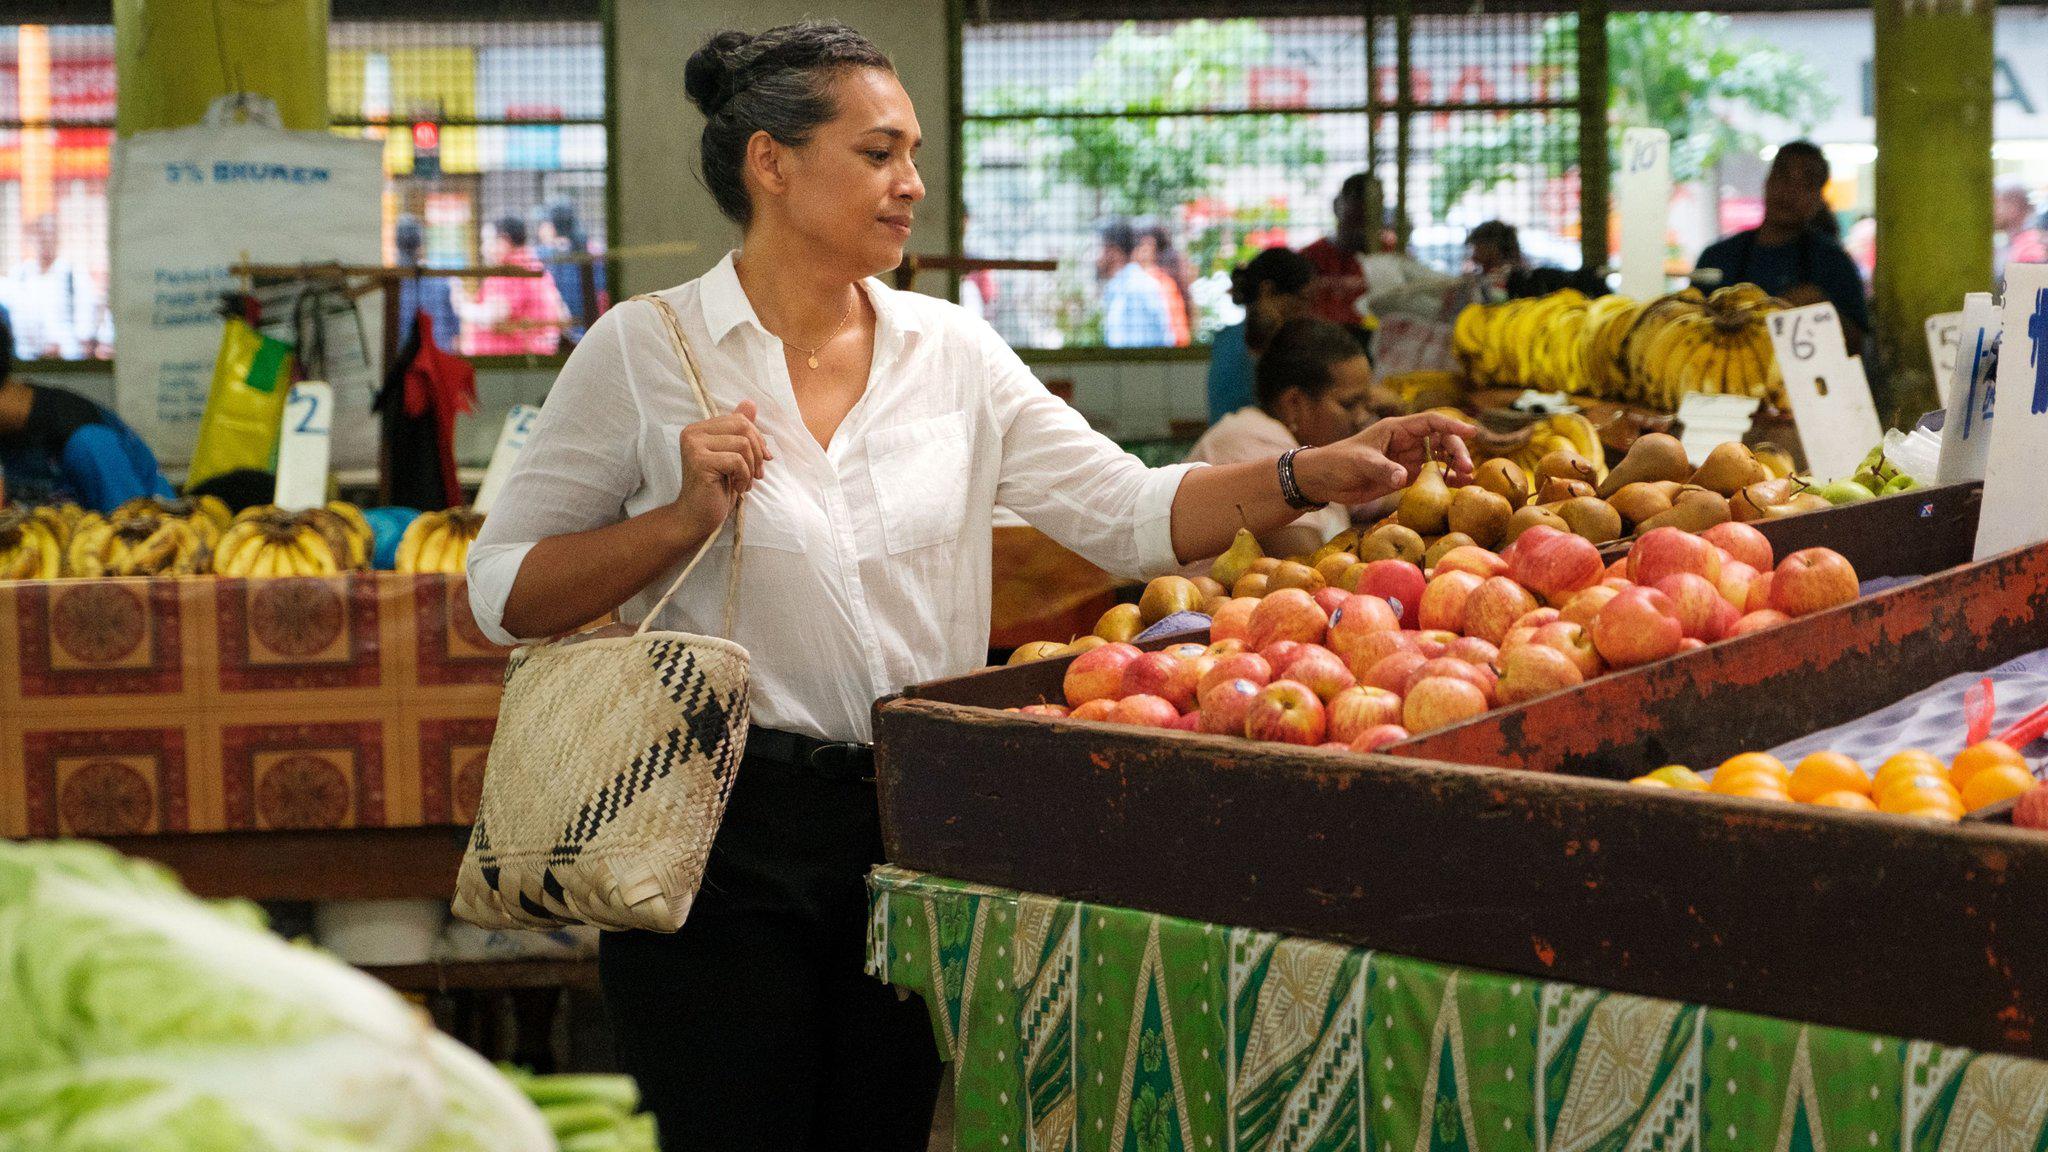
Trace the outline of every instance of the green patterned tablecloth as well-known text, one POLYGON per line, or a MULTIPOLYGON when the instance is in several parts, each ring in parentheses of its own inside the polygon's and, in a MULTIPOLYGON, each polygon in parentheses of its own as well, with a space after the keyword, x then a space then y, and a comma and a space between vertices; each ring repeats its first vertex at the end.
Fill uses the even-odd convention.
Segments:
MULTIPOLYGON (((871 877, 870 971, 928 1000, 940 1049, 955 1065, 955 1127, 962 1152, 1025 1150, 1111 1152, 1319 1150, 1691 1150, 2041 1150, 2048 1147, 2048 1064, 1449 966, 1333 944, 993 889, 882 867, 871 877)), ((1844 989, 1844 995, 1925 994, 1925 990, 1844 989)))

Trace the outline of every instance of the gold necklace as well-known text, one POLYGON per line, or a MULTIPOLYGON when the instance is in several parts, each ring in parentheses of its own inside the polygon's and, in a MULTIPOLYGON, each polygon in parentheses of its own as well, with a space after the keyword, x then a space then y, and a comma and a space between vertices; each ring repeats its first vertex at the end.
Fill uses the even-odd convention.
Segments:
POLYGON ((850 318, 854 300, 850 299, 841 319, 824 340, 820 341, 815 347, 806 348, 778 335, 777 340, 789 347, 794 347, 806 354, 808 367, 814 370, 819 367, 817 352, 831 342, 839 333, 850 318))

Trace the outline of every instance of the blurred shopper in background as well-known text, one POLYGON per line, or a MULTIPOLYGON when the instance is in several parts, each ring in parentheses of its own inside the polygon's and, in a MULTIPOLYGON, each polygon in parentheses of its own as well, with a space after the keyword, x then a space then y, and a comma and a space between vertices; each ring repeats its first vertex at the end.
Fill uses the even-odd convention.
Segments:
POLYGON ((1213 337, 1207 383, 1209 416, 1212 423, 1254 402, 1254 361, 1283 323, 1309 313, 1308 287, 1315 276, 1313 266, 1300 254, 1281 246, 1264 250, 1231 273, 1231 300, 1246 311, 1244 320, 1218 330, 1213 337))
POLYGON ((2001 281, 2009 263, 2048 263, 2048 240, 2031 196, 2023 181, 2015 179, 1999 181, 1994 200, 1994 278, 2001 281))
POLYGON ((60 255, 58 220, 48 213, 36 217, 27 227, 28 256, 13 269, 6 281, 6 302, 14 332, 14 354, 17 359, 78 359, 92 354, 98 309, 93 284, 72 262, 60 255))
POLYGON ((600 259, 588 259, 592 254, 575 205, 565 199, 550 204, 538 225, 537 236, 540 256, 546 264, 551 281, 562 300, 569 320, 564 335, 564 344, 571 345, 581 340, 590 323, 609 305, 605 263, 600 259))
MULTIPOLYGON (((472 297, 458 283, 454 303, 462 324, 461 352, 466 355, 550 355, 556 353, 568 315, 561 297, 548 275, 528 277, 496 276, 481 279, 472 297)), ((492 223, 485 244, 485 264, 542 270, 543 265, 529 246, 526 222, 509 214, 492 223)))
POLYGON ((0 472, 6 476, 9 500, 30 504, 72 501, 105 514, 131 498, 151 495, 170 498, 174 493, 147 444, 109 410, 69 390, 24 380, 14 374, 14 361, 7 351, 15 345, 4 319, 0 319, 0 472))
MULTIPOLYGON (((419 315, 424 311, 429 322, 428 331, 437 347, 448 350, 455 348, 459 335, 459 322, 455 310, 450 282, 445 278, 422 276, 405 278, 399 282, 399 346, 403 347, 410 338, 419 315)), ((394 228, 394 244, 398 263, 403 266, 419 266, 423 264, 424 231, 421 219, 412 213, 399 216, 394 228)))
POLYGON ((1832 302, 1841 319, 1849 352, 1857 352, 1870 328, 1864 286, 1856 267, 1836 237, 1837 223, 1822 194, 1830 177, 1830 165, 1819 147, 1801 139, 1781 146, 1773 160, 1764 187, 1765 215, 1759 227, 1731 235, 1707 247, 1698 259, 1695 277, 1706 290, 1732 283, 1751 283, 1795 306, 1832 302))
POLYGON ((1169 309, 1161 283, 1135 258, 1140 238, 1130 222, 1114 218, 1100 229, 1096 272, 1103 285, 1101 301, 1103 341, 1107 347, 1171 347, 1173 334, 1169 309))

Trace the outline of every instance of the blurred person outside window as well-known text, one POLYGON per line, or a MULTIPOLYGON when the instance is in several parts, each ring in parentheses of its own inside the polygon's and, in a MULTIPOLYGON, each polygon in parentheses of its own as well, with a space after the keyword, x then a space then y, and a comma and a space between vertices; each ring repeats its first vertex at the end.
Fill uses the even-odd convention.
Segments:
POLYGON ((26 236, 31 252, 8 276, 6 290, 10 319, 14 327, 14 356, 19 359, 78 359, 96 352, 96 304, 92 281, 59 253, 59 227, 54 214, 41 214, 30 223, 26 236))
MULTIPOLYGON (((1255 367, 1256 403, 1224 415, 1190 449, 1188 461, 1218 466, 1262 459, 1299 447, 1318 447, 1348 438, 1384 417, 1401 414, 1400 398, 1375 380, 1368 358, 1348 330, 1311 316, 1299 316, 1282 324, 1272 335, 1255 367)), ((1282 556, 1311 552, 1353 522, 1350 508, 1334 502, 1260 538, 1267 555, 1282 556)))
POLYGON ((1102 283, 1102 324, 1104 344, 1109 347, 1170 347, 1173 335, 1165 293, 1157 279, 1133 258, 1139 244, 1135 229, 1126 221, 1117 218, 1104 225, 1100 233, 1096 272, 1102 283))
POLYGON ((1185 263, 1175 248, 1166 229, 1162 225, 1148 224, 1139 227, 1133 258, 1159 283, 1167 308, 1173 347, 1186 347, 1191 341, 1188 288, 1183 278, 1185 263))
POLYGON ((1466 237, 1467 260, 1473 281, 1474 299, 1486 303, 1495 303, 1508 298, 1510 279, 1527 267, 1521 248, 1517 228, 1497 219, 1487 221, 1473 228, 1466 237))
POLYGON ((1363 171, 1346 178, 1331 205, 1336 224, 1334 233, 1311 243, 1300 252, 1315 269, 1316 277, 1310 295, 1314 316, 1346 328, 1358 327, 1364 316, 1359 302, 1367 290, 1363 262, 1370 247, 1368 221, 1378 221, 1383 213, 1379 182, 1363 171))
MULTIPOLYGON (((448 279, 429 276, 403 278, 398 284, 400 333, 398 343, 401 347, 410 339, 418 316, 424 310, 429 320, 429 332, 436 346, 445 350, 453 350, 459 337, 460 328, 453 301, 453 291, 448 279)), ((406 214, 399 217, 394 228, 394 245, 400 266, 419 266, 423 264, 423 223, 417 215, 406 214)))
MULTIPOLYGON (((535 277, 498 276, 482 278, 473 297, 458 283, 453 302, 462 323, 461 351, 465 355, 551 355, 557 351, 568 313, 551 279, 544 275, 535 277)), ((519 217, 508 215, 493 223, 485 246, 485 263, 541 270, 543 265, 528 245, 528 227, 519 217)))
POLYGON ((1801 139, 1781 146, 1773 160, 1764 185, 1764 221, 1756 228, 1731 235, 1707 247, 1698 258, 1695 276, 1708 289, 1734 283, 1751 283, 1797 307, 1826 301, 1833 303, 1842 321, 1847 349, 1857 353, 1870 327, 1865 292, 1858 269, 1838 240, 1838 224, 1822 195, 1830 176, 1830 166, 1819 146, 1801 139))
POLYGON ((1207 381, 1209 416, 1212 423, 1254 403, 1254 359, 1286 321, 1308 314, 1310 305, 1307 292, 1315 273, 1312 265, 1298 253, 1284 247, 1268 248, 1231 273, 1231 300, 1245 310, 1245 320, 1218 330, 1213 337, 1207 381))
POLYGON ((2044 236, 2041 218, 2037 215, 2031 196, 2024 183, 2015 179, 2000 181, 1994 201, 1994 278, 2002 281, 2008 263, 2048 263, 2048 236, 2044 236))
POLYGON ((550 204, 538 225, 537 236, 541 258, 546 262, 550 278, 566 309, 569 321, 565 340, 572 345, 581 340, 590 322, 609 306, 605 263, 601 260, 585 260, 591 253, 587 237, 581 226, 575 205, 566 199, 550 204))

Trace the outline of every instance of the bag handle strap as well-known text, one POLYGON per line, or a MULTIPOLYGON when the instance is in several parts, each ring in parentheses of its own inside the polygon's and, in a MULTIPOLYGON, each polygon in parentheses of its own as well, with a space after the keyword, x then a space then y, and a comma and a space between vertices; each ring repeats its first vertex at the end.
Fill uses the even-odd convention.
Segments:
MULTIPOLYGON (((660 314, 679 359, 684 378, 692 387, 706 420, 717 414, 675 310, 666 300, 655 294, 642 294, 632 298, 650 302, 660 314)), ((741 564, 745 501, 743 496, 736 501, 734 509, 733 559, 729 571, 725 610, 725 634, 730 639, 733 630, 741 564)), ((644 633, 664 609, 717 539, 718 533, 714 530, 700 545, 695 554, 654 605, 635 631, 635 636, 644 633)))

